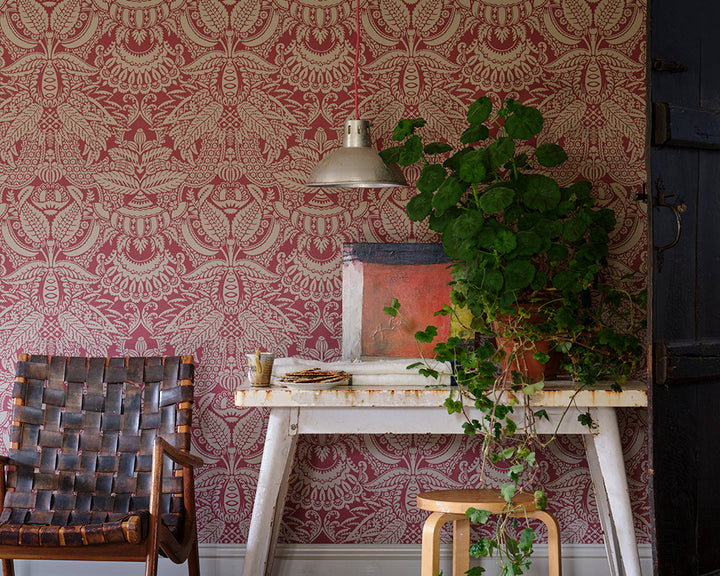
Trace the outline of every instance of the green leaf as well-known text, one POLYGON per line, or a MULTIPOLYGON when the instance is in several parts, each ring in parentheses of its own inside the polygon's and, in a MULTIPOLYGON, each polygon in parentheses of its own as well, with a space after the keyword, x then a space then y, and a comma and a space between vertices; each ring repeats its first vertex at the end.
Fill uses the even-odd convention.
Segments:
POLYGON ((534 466, 536 462, 536 453, 534 452, 529 452, 525 459, 529 466, 534 466))
POLYGON ((397 317, 399 311, 395 308, 385 306, 387 307, 383 307, 383 309, 384 313, 392 317, 397 317))
POLYGON ((501 494, 503 498, 506 502, 511 502, 514 495, 516 491, 516 486, 513 484, 504 484, 500 489, 501 494))
POLYGON ((444 304, 442 309, 438 310, 439 311, 434 312, 433 316, 447 316, 452 314, 453 310, 448 304, 444 304))
POLYGON ((454 231, 457 237, 462 239, 471 238, 477 235, 481 229, 484 223, 484 216, 482 212, 477 210, 464 210, 461 215, 456 218, 453 224, 454 231))
POLYGON ((542 215, 538 213, 524 213, 518 221, 518 230, 529 230, 533 228, 537 225, 539 221, 543 219, 542 215))
POLYGON ((495 170, 512 158, 515 152, 515 143, 510 137, 502 137, 487 146, 488 157, 491 170, 495 170))
POLYGON ((543 364, 547 363, 549 361, 550 357, 546 352, 541 351, 537 351, 531 356, 540 363, 543 364))
POLYGON ((532 256, 540 251, 543 246, 543 241, 540 236, 533 231, 519 231, 516 236, 517 244, 517 256, 532 256))
POLYGON ((540 420, 544 419, 548 421, 549 421, 549 416, 546 410, 542 409, 535 412, 534 411, 534 416, 540 420))
POLYGON ((455 208, 451 208, 442 212, 432 212, 428 220, 428 225, 433 231, 441 233, 450 225, 454 223, 457 218, 461 213, 461 210, 455 208))
POLYGON ((445 180, 447 174, 445 168, 438 164, 429 164, 422 169, 419 177, 416 183, 416 186, 420 192, 434 192, 445 180))
POLYGON ((579 181, 573 184, 567 189, 570 199, 574 198, 577 202, 578 201, 582 204, 590 200, 591 196, 592 184, 588 181, 582 180, 584 181, 579 181))
POLYGON ((483 141, 489 137, 489 130, 486 126, 482 125, 471 125, 462 133, 460 138, 460 142, 464 144, 470 144, 483 141))
POLYGON ((535 276, 535 277, 531 283, 531 288, 534 290, 541 290, 545 288, 548 281, 548 274, 542 271, 538 271, 535 276))
POLYGON ((578 256, 583 258, 590 262, 593 262, 601 260, 607 256, 608 252, 608 246, 604 243, 594 243, 588 242, 581 246, 578 251, 578 256))
POLYGON ((594 424, 591 414, 589 412, 585 412, 578 415, 578 421, 581 425, 586 426, 592 428, 594 424))
POLYGON ((543 510, 547 507, 547 497, 544 491, 540 490, 534 491, 534 498, 535 504, 539 510, 543 510))
POLYGON ((528 208, 540 211, 546 211, 555 208, 559 203, 561 199, 561 193, 558 183, 553 179, 544 175, 535 174, 525 175, 525 190, 523 194, 523 201, 528 208))
POLYGON ((495 270, 489 270, 484 274, 480 283, 481 289, 496 293, 503 289, 504 277, 501 271, 495 270))
POLYGON ((465 513, 466 517, 468 517, 472 523, 479 524, 486 524, 491 515, 491 512, 470 507, 465 513))
POLYGON ((536 270, 535 266, 528 260, 515 260, 508 263, 506 267, 504 276, 505 280, 505 290, 518 290, 529 286, 535 276, 536 270))
POLYGON ((587 239, 591 242, 594 242, 606 244, 609 242, 609 236, 607 232, 603 228, 596 226, 592 226, 590 229, 590 233, 587 239))
POLYGON ((421 118, 415 118, 413 119, 402 119, 397 125, 394 130, 392 138, 395 141, 402 141, 406 137, 414 133, 416 128, 424 126, 426 122, 421 118))
MULTIPOLYGON (((492 553, 497 544, 486 537, 482 537, 470 546, 469 553, 475 558, 492 556, 492 553)), ((472 573, 473 567, 472 569, 464 574, 467 576, 475 576, 484 572, 482 568, 482 572, 472 573)))
POLYGON ((500 297, 498 301, 499 306, 507 308, 515 304, 517 301, 516 295, 514 291, 505 291, 500 297))
POLYGON ((432 379, 437 379, 439 376, 439 372, 436 370, 429 368, 422 368, 418 370, 418 373, 423 376, 432 379))
POLYGON ((422 158, 423 146, 421 137, 417 135, 413 135, 405 142, 399 155, 398 162, 401 166, 410 166, 422 158))
POLYGON ((462 408, 463 406, 462 401, 453 399, 449 397, 444 400, 443 405, 447 408, 448 414, 458 413, 462 413, 462 408))
POLYGON ((456 152, 442 163, 447 168, 454 171, 458 171, 460 162, 465 155, 473 152, 474 148, 470 147, 466 147, 456 152))
MULTIPOLYGON (((482 576, 486 571, 486 569, 480 566, 474 566, 469 569, 469 570, 465 572, 465 576, 482 576)), ((443 576, 442 571, 439 575, 439 576, 443 576)), ((473 556, 476 557, 478 556, 473 556)))
POLYGON ((526 395, 532 395, 542 390, 544 386, 544 381, 539 382, 525 385, 522 389, 522 392, 526 395))
POLYGON ((604 208, 597 211, 594 219, 596 223, 600 226, 607 232, 611 232, 615 227, 617 223, 615 213, 612 209, 604 208))
POLYGON ((528 156, 525 152, 517 155, 514 159, 505 164, 505 168, 510 171, 513 167, 513 163, 516 169, 522 169, 528 166, 528 156))
POLYGON ((464 239, 459 236, 455 230, 455 224, 447 226, 441 235, 441 241, 445 254, 452 259, 458 259, 461 249, 461 245, 464 239))
POLYGON ((480 206, 486 213, 491 214, 503 211, 506 208, 512 203, 515 197, 515 192, 513 189, 506 187, 496 187, 490 189, 480 196, 479 202, 480 206))
POLYGON ((508 228, 505 228, 498 230, 493 245, 494 249, 503 254, 511 253, 516 248, 517 244, 516 236, 514 232, 508 228))
POLYGON ((431 325, 426 327, 425 331, 417 331, 414 336, 417 341, 423 343, 431 343, 437 335, 437 328, 431 325))
POLYGON ((514 434, 517 428, 517 424, 512 419, 508 418, 506 418, 505 423, 505 434, 510 435, 514 434))
POLYGON ((379 152, 379 156, 383 159, 384 162, 390 164, 399 162, 400 153, 404 146, 395 146, 383 150, 379 152))
POLYGON ((472 184, 480 183, 485 177, 487 172, 486 165, 486 158, 487 154, 484 149, 476 149, 462 156, 458 161, 459 166, 458 171, 459 175, 463 180, 472 184))
POLYGON ((489 117, 492 111, 492 102, 489 97, 483 96, 474 101, 468 108, 467 121, 471 124, 483 124, 489 117))
POLYGON ((568 354, 572 348, 572 342, 558 342, 555 346, 556 350, 564 354, 568 354))
POLYGON ((525 528, 522 533, 519 539, 519 547, 522 552, 526 554, 530 554, 532 553, 535 534, 534 530, 530 528, 525 528))
POLYGON ((587 225, 579 219, 571 219, 564 222, 562 234, 563 239, 571 243, 579 241, 584 235, 587 230, 587 225))
POLYGON ((548 257, 551 261, 561 261, 566 259, 569 257, 569 253, 568 249, 565 245, 561 244, 553 244, 550 248, 547 253, 548 257))
POLYGON ((527 140, 541 132, 543 127, 544 121, 542 114, 537 109, 527 106, 522 105, 516 102, 507 105, 513 113, 505 119, 505 131, 513 138, 523 140, 527 140))
POLYGON ((539 146, 538 147, 535 152, 535 156, 537 160, 542 166, 549 167, 554 167, 563 163, 569 158, 562 147, 556 144, 547 143, 539 146))
POLYGON ((425 145, 424 149, 425 153, 430 155, 446 153, 453 150, 452 146, 444 142, 433 142, 425 145))
POLYGON ((393 317, 395 317, 398 315, 401 305, 398 299, 394 298, 389 306, 384 307, 383 309, 385 313, 393 317))
POLYGON ((432 209, 433 193, 420 193, 410 199, 406 207, 406 212, 409 218, 413 221, 419 222, 428 217, 432 209))
MULTIPOLYGON (((449 208, 457 205, 463 195, 464 189, 458 180, 453 176, 449 176, 442 181, 433 199, 433 207, 441 213, 449 208)), ((446 174, 445 169, 441 167, 444 176, 446 174)))
POLYGON ((563 270, 554 275, 552 282, 553 287, 557 289, 562 291, 574 285, 575 285, 577 279, 576 274, 568 270, 563 270))
POLYGON ((540 236, 551 240, 560 236, 562 231, 562 222, 555 220, 551 220, 547 218, 539 217, 533 227, 533 230, 540 236))

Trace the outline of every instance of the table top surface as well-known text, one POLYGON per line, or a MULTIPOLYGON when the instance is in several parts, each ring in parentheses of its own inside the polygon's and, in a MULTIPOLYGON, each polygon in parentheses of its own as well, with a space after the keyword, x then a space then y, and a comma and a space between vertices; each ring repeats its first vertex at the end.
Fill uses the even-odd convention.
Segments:
MULTIPOLYGON (((238 407, 315 407, 319 408, 346 407, 362 408, 383 407, 407 407, 428 408, 441 407, 454 386, 394 385, 352 385, 338 386, 328 390, 306 389, 293 389, 275 385, 264 387, 244 385, 237 388, 235 394, 235 402, 238 407)), ((515 394, 521 402, 527 402, 528 406, 563 407, 573 402, 580 407, 647 407, 647 387, 644 383, 634 381, 626 383, 620 393, 612 391, 609 384, 598 384, 578 391, 574 383, 567 381, 547 381, 543 389, 528 397, 519 392, 515 394)))

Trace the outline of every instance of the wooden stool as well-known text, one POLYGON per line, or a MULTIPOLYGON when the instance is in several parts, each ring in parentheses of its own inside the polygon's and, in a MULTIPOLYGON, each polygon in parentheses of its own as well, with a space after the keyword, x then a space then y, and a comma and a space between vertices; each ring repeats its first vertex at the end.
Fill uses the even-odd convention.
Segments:
MULTIPOLYGON (((421 576, 437 576, 439 572, 439 558, 440 530, 446 522, 453 521, 453 576, 463 576, 469 568, 470 521, 465 514, 467 509, 474 508, 496 513, 502 513, 506 504, 498 490, 480 489, 459 489, 427 492, 418 495, 417 504, 420 509, 432 512, 423 526, 422 543, 421 576)), ((561 555, 559 526, 553 515, 537 508, 532 494, 518 494, 512 500, 523 508, 511 515, 518 517, 526 517, 540 520, 547 526, 549 555, 549 576, 561 576, 561 555)))

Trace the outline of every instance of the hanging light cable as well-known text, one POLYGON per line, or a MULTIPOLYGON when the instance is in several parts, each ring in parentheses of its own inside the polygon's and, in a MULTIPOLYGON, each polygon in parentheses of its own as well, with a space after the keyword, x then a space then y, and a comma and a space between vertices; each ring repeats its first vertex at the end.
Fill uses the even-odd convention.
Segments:
POLYGON ((331 153, 317 164, 311 173, 306 187, 355 187, 367 188, 401 186, 408 186, 407 181, 398 166, 386 164, 371 146, 370 122, 359 118, 358 93, 358 64, 360 44, 360 0, 356 1, 356 38, 354 68, 354 98, 355 118, 346 120, 343 133, 343 146, 331 153))

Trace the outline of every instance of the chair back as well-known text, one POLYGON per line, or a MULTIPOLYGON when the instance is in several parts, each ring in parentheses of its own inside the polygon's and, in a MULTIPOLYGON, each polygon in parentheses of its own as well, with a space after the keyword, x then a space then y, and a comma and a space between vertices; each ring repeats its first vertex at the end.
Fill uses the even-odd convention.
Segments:
MULTIPOLYGON (((10 444, 11 465, 8 472, 4 505, 0 518, 1 523, 65 526, 118 522, 130 513, 149 510, 153 440, 158 434, 177 448, 189 450, 193 397, 194 366, 192 356, 137 358, 95 358, 52 356, 31 356, 23 353, 18 361, 12 397, 14 401, 10 444)), ((162 522, 175 533, 183 529, 183 487, 180 469, 166 458, 164 463, 161 508, 162 522)))

